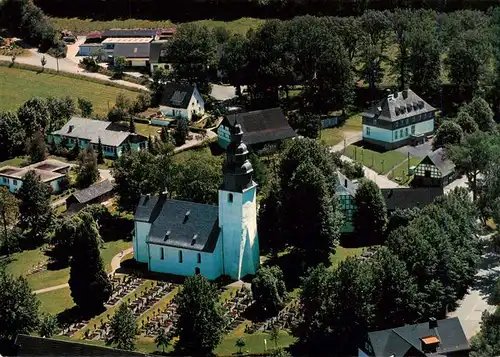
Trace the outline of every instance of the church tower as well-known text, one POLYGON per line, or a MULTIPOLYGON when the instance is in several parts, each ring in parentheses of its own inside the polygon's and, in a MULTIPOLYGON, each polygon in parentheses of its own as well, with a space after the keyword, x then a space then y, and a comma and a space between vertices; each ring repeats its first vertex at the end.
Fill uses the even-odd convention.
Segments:
POLYGON ((259 264, 259 248, 257 226, 256 184, 252 178, 253 168, 248 159, 248 149, 242 141, 243 130, 239 124, 235 124, 231 131, 231 141, 227 148, 227 157, 223 168, 224 175, 222 187, 219 191, 219 225, 221 229, 222 243, 222 256, 223 274, 237 280, 248 274, 255 274, 259 264))

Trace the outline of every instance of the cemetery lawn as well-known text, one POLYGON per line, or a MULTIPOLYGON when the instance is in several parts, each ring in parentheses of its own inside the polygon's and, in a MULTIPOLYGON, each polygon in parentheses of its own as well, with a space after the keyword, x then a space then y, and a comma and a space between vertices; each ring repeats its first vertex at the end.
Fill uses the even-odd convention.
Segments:
MULTIPOLYGON (((250 354, 261 354, 265 352, 264 338, 267 340, 267 349, 268 351, 275 348, 275 342, 270 340, 270 335, 262 332, 256 332, 252 334, 245 334, 247 333, 237 331, 232 334, 226 336, 222 341, 215 351, 216 354, 222 356, 229 356, 235 354, 239 350, 235 345, 237 339, 241 337, 246 341, 246 346, 241 350, 250 354)), ((278 341, 278 347, 287 347, 296 342, 296 338, 285 331, 281 331, 278 341)))
POLYGON ((318 140, 322 141, 327 146, 333 146, 340 143, 344 140, 345 135, 351 135, 357 133, 361 134, 362 128, 362 120, 360 114, 354 114, 347 119, 341 126, 337 127, 329 128, 321 130, 318 140))
POLYGON ((130 99, 135 99, 138 93, 134 91, 129 90, 71 77, 46 73, 39 73, 34 71, 0 66, 0 102, 0 110, 7 110, 16 111, 24 102, 33 97, 47 97, 51 96, 58 97, 70 95, 75 100, 79 97, 90 100, 94 106, 94 113, 102 115, 106 115, 108 111, 108 103, 111 108, 114 104, 116 97, 120 92, 130 99))
MULTIPOLYGON (((6 261, 6 270, 15 276, 26 275, 29 270, 41 263, 49 259, 42 250, 39 248, 14 254, 6 261)), ((27 277, 28 282, 32 290, 36 290, 67 283, 69 278, 69 267, 64 269, 54 270, 46 270, 32 274, 27 277)), ((121 240, 105 242, 103 248, 101 248, 101 255, 107 271, 111 270, 110 264, 113 257, 120 252, 132 246, 132 242, 121 240)))
POLYGON ((356 161, 361 162, 365 166, 370 168, 380 174, 386 174, 390 172, 394 167, 400 164, 407 159, 407 156, 397 151, 387 151, 382 153, 374 151, 353 145, 348 145, 345 151, 344 155, 356 161))
POLYGON ((363 251, 364 248, 361 247, 357 248, 345 248, 341 246, 337 246, 335 254, 332 254, 330 257, 331 265, 332 263, 331 268, 336 268, 340 263, 348 258, 348 257, 360 255, 363 251))
POLYGON ((40 311, 47 314, 56 315, 65 310, 71 308, 75 305, 71 296, 69 288, 64 288, 62 289, 54 290, 46 293, 38 294, 37 297, 41 303, 40 307, 40 311))

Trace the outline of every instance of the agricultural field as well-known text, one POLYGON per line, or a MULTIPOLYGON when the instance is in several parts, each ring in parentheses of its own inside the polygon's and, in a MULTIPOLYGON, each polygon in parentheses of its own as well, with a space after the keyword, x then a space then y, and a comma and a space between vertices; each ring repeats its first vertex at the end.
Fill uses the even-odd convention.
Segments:
POLYGON ((79 97, 90 100, 94 106, 94 113, 102 115, 106 115, 108 111, 108 106, 112 107, 118 94, 122 93, 127 97, 133 101, 137 95, 137 92, 86 80, 66 76, 43 73, 23 69, 0 66, 0 102, 0 110, 16 110, 27 100, 33 97, 47 97, 52 96, 57 97, 69 95, 76 100, 79 97))

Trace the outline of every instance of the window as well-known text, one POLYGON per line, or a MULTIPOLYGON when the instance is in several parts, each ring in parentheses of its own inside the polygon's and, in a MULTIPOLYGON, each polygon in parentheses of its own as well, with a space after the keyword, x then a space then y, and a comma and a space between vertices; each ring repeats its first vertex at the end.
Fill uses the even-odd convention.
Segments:
POLYGON ((233 201, 233 195, 234 194, 230 193, 228 195, 228 202, 232 203, 233 201))
POLYGON ((183 261, 183 256, 182 251, 179 251, 178 258, 179 256, 179 263, 182 263, 183 261))
POLYGON ((402 139, 403 137, 403 129, 400 129, 400 130, 399 134, 402 139))
POLYGON ((414 125, 412 126, 411 127, 411 134, 415 134, 415 125, 414 125))
POLYGON ((408 128, 405 128, 405 136, 408 136, 409 135, 408 128))
POLYGON ((9 178, 4 177, 4 183, 7 183, 8 184, 10 180, 9 179, 9 178))
POLYGON ((160 248, 160 259, 163 260, 164 260, 164 248, 162 248, 164 247, 160 248))
POLYGON ((370 136, 370 127, 366 127, 366 132, 367 136, 370 136))
POLYGON ((395 134, 395 138, 397 141, 398 137, 398 132, 396 129, 395 134))
POLYGON ((16 186, 18 182, 15 178, 13 181, 14 186, 15 184, 16 186))
POLYGON ((425 170, 425 177, 430 178, 431 176, 431 171, 429 170, 425 170))
POLYGON ((197 256, 197 263, 200 264, 201 264, 201 253, 198 253, 197 256))

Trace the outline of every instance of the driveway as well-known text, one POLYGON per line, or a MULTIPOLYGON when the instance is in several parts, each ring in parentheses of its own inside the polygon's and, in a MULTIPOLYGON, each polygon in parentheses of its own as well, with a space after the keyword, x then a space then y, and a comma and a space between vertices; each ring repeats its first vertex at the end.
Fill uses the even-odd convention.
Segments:
POLYGON ((488 299, 495 282, 500 278, 500 255, 490 251, 482 256, 479 265, 479 269, 476 275, 475 280, 469 291, 460 303, 459 307, 453 312, 449 313, 447 317, 458 317, 464 329, 465 335, 469 339, 479 332, 482 314, 486 310, 492 313, 497 306, 489 304, 488 299))

